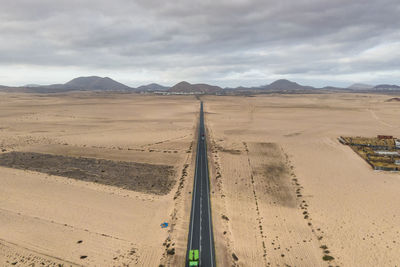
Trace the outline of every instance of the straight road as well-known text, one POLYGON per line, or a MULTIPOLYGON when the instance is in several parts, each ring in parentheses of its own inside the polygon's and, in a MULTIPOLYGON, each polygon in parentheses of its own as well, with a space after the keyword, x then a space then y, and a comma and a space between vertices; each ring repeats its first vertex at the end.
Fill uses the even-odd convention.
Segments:
POLYGON ((199 132, 197 149, 196 162, 192 199, 191 218, 189 227, 188 248, 186 259, 186 267, 189 263, 188 256, 190 250, 199 249, 200 266, 205 267, 215 267, 215 253, 213 233, 211 214, 210 197, 210 191, 208 167, 207 152, 205 131, 203 109, 203 102, 201 101, 200 113, 199 132))

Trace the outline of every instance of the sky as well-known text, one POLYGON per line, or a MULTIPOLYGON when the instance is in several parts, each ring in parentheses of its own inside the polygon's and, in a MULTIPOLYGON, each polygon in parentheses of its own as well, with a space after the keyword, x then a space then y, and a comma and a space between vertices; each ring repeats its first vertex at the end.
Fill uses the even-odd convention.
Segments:
POLYGON ((379 84, 383 83, 400 84, 400 0, 390 0, 206 0, 199 1, 187 0, 112 0, 0 0, 0 85, 45 84, 64 83, 78 76, 107 76, 130 86, 137 86, 154 82, 170 86, 183 80, 193 83, 206 83, 227 87, 264 85, 279 79, 288 79, 307 85, 320 87, 328 85, 337 86, 348 86, 353 83, 379 84))

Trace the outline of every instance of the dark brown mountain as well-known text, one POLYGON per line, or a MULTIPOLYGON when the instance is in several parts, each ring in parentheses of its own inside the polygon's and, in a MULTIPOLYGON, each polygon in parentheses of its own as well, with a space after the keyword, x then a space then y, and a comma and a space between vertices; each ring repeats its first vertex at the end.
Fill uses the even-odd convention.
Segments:
POLYGON ((314 87, 308 86, 304 86, 299 84, 295 82, 290 81, 285 79, 280 79, 268 85, 259 87, 259 89, 266 90, 302 90, 315 89, 314 87))
POLYGON ((209 84, 191 84, 185 81, 184 81, 175 85, 168 90, 169 92, 182 93, 198 93, 213 94, 222 91, 222 88, 217 86, 207 85, 209 84))
POLYGON ((252 91, 256 92, 265 91, 291 91, 312 90, 316 89, 316 88, 309 86, 304 86, 294 82, 284 79, 280 79, 270 84, 256 87, 245 87, 229 88, 225 88, 226 90, 245 91, 252 91))
POLYGON ((96 76, 91 76, 89 77, 79 77, 72 80, 64 84, 55 84, 44 86, 34 86, 12 87, 6 87, 0 88, 4 91, 21 92, 44 93, 54 93, 72 91, 130 91, 134 89, 107 77, 104 78, 96 76))
POLYGON ((111 91, 123 91, 133 89, 129 87, 112 79, 108 77, 104 77, 104 78, 96 76, 91 76, 89 77, 79 77, 72 80, 68 82, 61 86, 62 89, 81 90, 93 90, 106 91, 104 90, 111 91))

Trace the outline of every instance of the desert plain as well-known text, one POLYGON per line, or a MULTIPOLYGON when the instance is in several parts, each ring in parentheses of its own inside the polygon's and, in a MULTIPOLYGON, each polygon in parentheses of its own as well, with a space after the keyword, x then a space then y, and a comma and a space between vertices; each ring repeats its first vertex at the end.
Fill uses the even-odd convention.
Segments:
MULTIPOLYGON (((115 93, 76 92, 64 94, 26 94, 0 93, 0 265, 35 266, 184 266, 190 212, 199 106, 199 99, 193 96, 163 96, 115 93), (170 223, 166 229, 159 226, 164 222, 170 223)), ((330 94, 235 96, 203 96, 209 155, 212 210, 217 266, 400 266, 400 173, 375 171, 349 148, 337 142, 339 136, 372 136, 384 134, 400 137, 400 103, 386 101, 392 97, 386 95, 330 94)))
POLYGON ((145 97, 135 94, 79 93, 68 94, 40 95, 22 94, 0 94, 0 101, 0 172, 0 265, 33 266, 156 266, 170 262, 169 255, 178 260, 185 257, 188 218, 184 213, 190 206, 190 194, 183 191, 189 188, 187 180, 193 175, 192 146, 197 125, 199 102, 193 97, 145 97), (164 222, 170 223, 166 229, 159 226, 164 222))
POLYGON ((375 171, 362 159, 347 146, 340 144, 337 139, 340 135, 353 136, 375 136, 381 133, 400 137, 400 102, 387 102, 392 96, 359 94, 321 94, 317 95, 270 95, 251 97, 204 97, 210 145, 209 161, 214 165, 212 198, 217 259, 221 266, 233 265, 238 266, 400 266, 400 178, 399 173, 375 171))

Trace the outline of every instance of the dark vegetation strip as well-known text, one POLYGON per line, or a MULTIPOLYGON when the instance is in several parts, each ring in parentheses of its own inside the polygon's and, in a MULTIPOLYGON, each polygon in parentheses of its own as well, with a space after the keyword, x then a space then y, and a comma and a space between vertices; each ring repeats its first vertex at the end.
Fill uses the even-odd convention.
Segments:
POLYGON ((66 177, 89 182, 95 182, 101 184, 114 186, 130 190, 160 195, 164 195, 169 193, 175 183, 174 174, 174 167, 165 165, 156 165, 143 163, 116 161, 101 159, 78 157, 80 158, 48 154, 25 152, 12 152, 8 153, 0 154, 0 166, 40 172, 48 174, 66 177))
MULTIPOLYGON (((267 261, 267 251, 265 239, 267 237, 264 235, 263 224, 263 219, 260 213, 258 199, 255 187, 255 182, 254 178, 253 173, 251 173, 250 178, 252 186, 253 195, 255 203, 257 216, 258 227, 259 229, 262 242, 263 252, 263 258, 265 262, 266 262, 268 266, 269 264, 267 261)), ((244 147, 247 154, 248 164, 251 170, 252 170, 252 166, 250 160, 249 151, 248 146, 246 142, 243 142, 244 147)))

